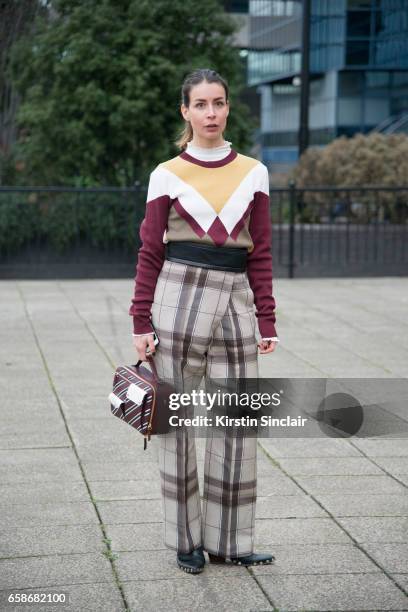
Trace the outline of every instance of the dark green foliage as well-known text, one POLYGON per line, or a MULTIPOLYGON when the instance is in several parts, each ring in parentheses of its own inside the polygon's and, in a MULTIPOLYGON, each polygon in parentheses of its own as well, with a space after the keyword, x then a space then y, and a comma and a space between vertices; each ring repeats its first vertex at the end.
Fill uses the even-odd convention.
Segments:
POLYGON ((48 15, 38 17, 33 33, 16 44, 12 56, 12 77, 21 97, 19 114, 20 136, 15 155, 24 164, 18 182, 33 185, 133 185, 135 180, 145 182, 154 165, 179 153, 173 143, 182 124, 179 108, 181 83, 187 73, 198 67, 212 67, 229 81, 231 89, 231 110, 226 138, 232 140, 234 146, 244 152, 249 145, 253 126, 246 107, 237 101, 237 93, 244 82, 238 52, 231 44, 231 38, 236 28, 235 23, 217 0, 106 0, 55 0, 48 3, 48 15))
POLYGON ((100 249, 118 249, 124 252, 134 252, 139 242, 139 228, 143 213, 143 206, 146 195, 145 190, 103 192, 83 191, 73 192, 59 191, 0 192, 0 255, 15 253, 27 245, 49 245, 54 252, 62 254, 77 245, 86 245, 100 249))

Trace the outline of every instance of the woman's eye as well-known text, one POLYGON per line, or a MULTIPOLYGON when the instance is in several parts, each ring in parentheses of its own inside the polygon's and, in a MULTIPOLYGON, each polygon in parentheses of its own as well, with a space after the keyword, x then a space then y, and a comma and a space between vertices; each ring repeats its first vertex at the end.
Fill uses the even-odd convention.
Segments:
MULTIPOLYGON (((205 104, 201 102, 200 103, 196 103, 196 108, 200 108, 204 106, 205 106, 205 104)), ((219 107, 224 105, 224 102, 223 101, 219 101, 216 103, 219 107)))

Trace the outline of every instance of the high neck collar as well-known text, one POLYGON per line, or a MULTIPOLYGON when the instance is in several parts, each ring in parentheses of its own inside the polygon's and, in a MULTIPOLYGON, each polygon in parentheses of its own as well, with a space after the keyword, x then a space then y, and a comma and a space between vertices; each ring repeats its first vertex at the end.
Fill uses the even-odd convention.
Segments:
POLYGON ((223 166, 233 161, 237 156, 237 152, 231 148, 231 142, 227 141, 224 141, 223 145, 212 148, 204 148, 193 145, 189 142, 185 150, 180 155, 181 158, 191 163, 208 168, 215 168, 223 166))
POLYGON ((188 141, 185 151, 190 156, 202 161, 208 161, 208 162, 221 160, 227 157, 231 152, 231 142, 225 140, 222 145, 215 147, 209 148, 199 147, 195 145, 188 141))

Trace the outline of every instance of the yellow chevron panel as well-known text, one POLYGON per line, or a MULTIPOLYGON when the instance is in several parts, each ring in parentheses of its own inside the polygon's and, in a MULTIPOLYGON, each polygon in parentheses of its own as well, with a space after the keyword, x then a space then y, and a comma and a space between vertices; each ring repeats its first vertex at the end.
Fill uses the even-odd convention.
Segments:
POLYGON ((217 214, 220 212, 226 203, 245 177, 259 162, 259 161, 250 157, 238 154, 236 158, 231 162, 223 166, 210 168, 201 166, 183 159, 178 156, 161 164, 160 165, 177 176, 178 178, 192 187, 209 203, 217 214))

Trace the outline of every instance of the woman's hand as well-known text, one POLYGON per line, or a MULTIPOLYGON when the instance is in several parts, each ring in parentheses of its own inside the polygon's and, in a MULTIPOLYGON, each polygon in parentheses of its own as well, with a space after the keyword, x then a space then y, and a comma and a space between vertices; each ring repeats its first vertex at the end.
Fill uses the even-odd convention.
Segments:
POLYGON ((259 349, 259 353, 263 354, 265 353, 269 353, 274 351, 278 343, 276 341, 270 340, 261 340, 257 345, 259 349))
POLYGON ((139 356, 139 359, 143 361, 147 361, 146 350, 148 346, 150 350, 150 354, 155 354, 155 348, 153 336, 153 332, 151 334, 139 336, 133 336, 133 343, 139 356))

